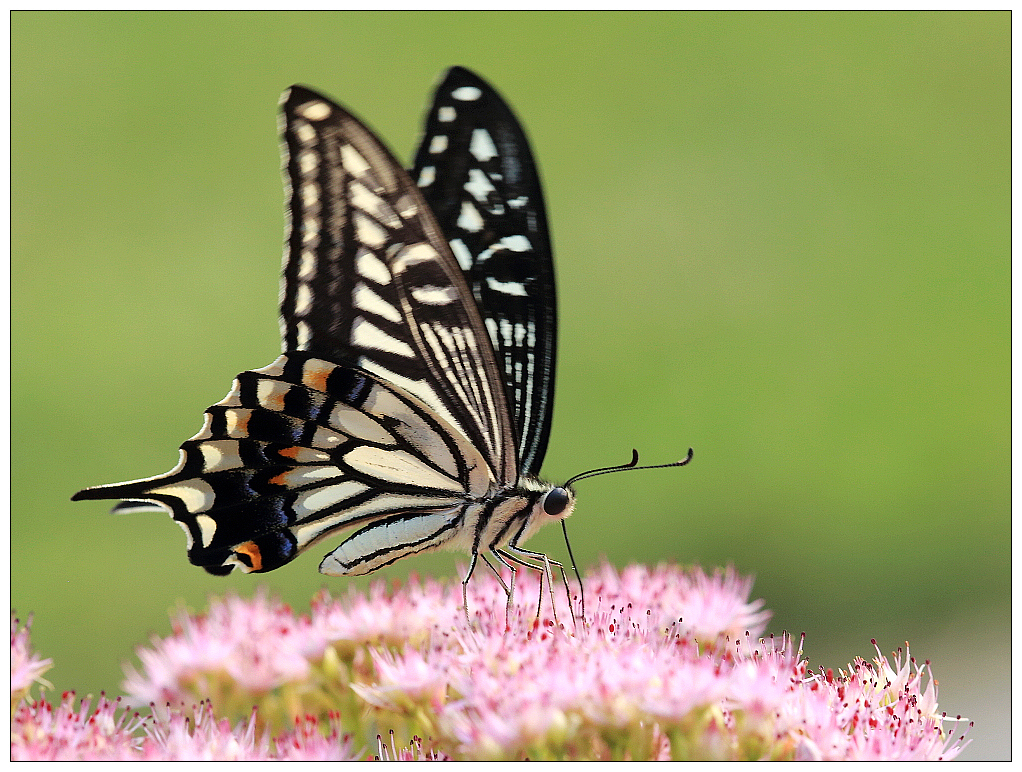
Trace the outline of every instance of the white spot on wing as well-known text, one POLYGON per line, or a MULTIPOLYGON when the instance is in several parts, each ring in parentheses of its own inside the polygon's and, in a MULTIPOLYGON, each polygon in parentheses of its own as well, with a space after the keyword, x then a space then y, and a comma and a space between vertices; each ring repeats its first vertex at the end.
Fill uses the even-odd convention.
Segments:
POLYGON ((441 122, 451 122, 455 120, 456 116, 456 109, 450 106, 444 106, 438 109, 438 120, 441 122))
POLYGON ((515 322, 514 326, 516 346, 522 346, 527 334, 527 329, 525 325, 519 322, 515 322))
POLYGON ((450 246, 459 264, 463 271, 467 271, 472 267, 473 261, 471 253, 465 245, 463 241, 459 239, 451 239, 450 246))
POLYGON ((484 322, 492 341, 496 341, 499 340, 498 334, 499 336, 497 321, 491 317, 485 317, 484 322))
POLYGON ((499 320, 500 334, 500 338, 506 347, 514 347, 514 335, 512 325, 508 320, 502 318, 499 320))
POLYGON ((498 154, 489 132, 485 129, 481 128, 474 129, 470 143, 470 152, 479 162, 486 162, 498 154))
POLYGON ((519 252, 524 252, 532 249, 531 243, 528 238, 522 235, 515 235, 502 238, 499 243, 503 246, 512 251, 519 252))
POLYGON ((353 407, 338 403, 331 412, 329 419, 330 426, 354 438, 385 445, 394 445, 396 441, 393 435, 389 432, 371 416, 353 407))
POLYGON ((464 86, 456 89, 452 92, 452 97, 460 101, 473 101, 479 99, 483 92, 478 88, 473 86, 464 86))
POLYGON ((294 313, 299 316, 304 316, 308 314, 312 304, 312 296, 310 287, 307 283, 303 282, 298 285, 296 295, 294 313))
POLYGON ((435 181, 435 166, 427 166, 422 169, 416 185, 421 188, 427 187, 435 181))
POLYGON ((307 216, 302 219, 303 235, 303 242, 309 242, 318 239, 318 235, 320 230, 320 222, 317 216, 307 216))
POLYGON ((309 249, 303 249, 301 253, 300 264, 298 275, 299 280, 307 281, 316 275, 316 253, 309 249))
POLYGON ((317 205, 319 201, 319 187, 313 182, 309 181, 302 184, 301 187, 302 202, 305 207, 309 207, 317 205))
POLYGON ((354 304, 359 308, 367 312, 381 317, 395 323, 402 322, 402 316, 395 307, 366 286, 361 281, 354 290, 353 297, 354 304))
POLYGON ((195 519, 200 531, 201 542, 203 547, 208 547, 215 535, 217 527, 216 523, 210 516, 199 514, 195 519))
POLYGON ((454 302, 458 300, 458 295, 454 287, 450 286, 445 287, 433 286, 420 286, 411 290, 411 295, 417 302, 428 305, 446 305, 454 302))
POLYGON ((409 246, 404 246, 396 257, 393 262, 393 269, 394 273, 400 273, 405 270, 408 266, 423 262, 434 261, 438 259, 438 255, 435 249, 427 243, 420 242, 409 246))
POLYGON ((326 119, 332 112, 330 106, 321 100, 315 100, 303 104, 298 107, 297 112, 308 120, 319 121, 326 119))
POLYGON ((359 274, 365 278, 379 285, 385 285, 389 283, 391 279, 391 275, 385 264, 374 254, 366 249, 362 248, 356 254, 355 258, 356 268, 359 274))
POLYGON ((343 165, 349 173, 356 177, 362 177, 370 168, 368 162, 349 144, 344 144, 341 149, 341 156, 343 165))
POLYGON ((473 196, 479 202, 483 203, 487 202, 488 194, 495 191, 495 189, 483 172, 478 169, 471 169, 469 173, 469 181, 464 186, 465 190, 473 196))
POLYGON ((375 350, 412 358, 417 356, 408 344, 384 332, 361 317, 357 317, 352 326, 352 341, 355 345, 375 350))
POLYGON ((300 142, 306 145, 311 144, 316 140, 317 134, 314 128, 304 121, 296 120, 294 127, 294 131, 300 142))
POLYGON ((296 345, 298 350, 305 350, 308 346, 311 336, 311 329, 306 321, 302 320, 296 324, 296 345))
POLYGON ((343 455, 343 461, 358 472, 384 482, 397 482, 418 486, 460 492, 462 488, 459 482, 447 476, 427 465, 414 455, 404 451, 381 449, 363 445, 356 448, 343 455))
POLYGON ((527 292, 523 283, 519 282, 503 282, 491 277, 487 277, 487 284, 493 290, 507 295, 522 296, 527 296, 527 292))
POLYGON ((354 222, 359 240, 371 247, 379 247, 386 243, 387 237, 387 232, 362 212, 356 212, 354 216, 354 222))
POLYGON ((338 484, 316 489, 300 494, 295 501, 293 508, 296 515, 300 518, 315 514, 325 509, 343 502, 347 499, 364 492, 367 487, 359 483, 350 480, 338 484))
POLYGON ((187 510, 192 513, 207 511, 212 506, 215 496, 212 487, 205 481, 201 479, 194 479, 176 484, 153 489, 147 492, 154 495, 172 496, 181 500, 187 510))
POLYGON ((484 224, 483 220, 477 209, 469 201, 463 201, 457 224, 460 227, 469 232, 475 233, 481 230, 484 224))
POLYGON ((310 150, 303 150, 298 155, 297 159, 300 170, 303 174, 308 175, 315 171, 318 166, 319 160, 317 155, 310 150))
POLYGON ((199 449, 203 457, 203 469, 204 473, 240 468, 244 466, 240 456, 239 445, 236 440, 210 440, 199 445, 199 449))
POLYGON ((442 153, 448 148, 448 137, 445 135, 435 135, 431 140, 429 148, 429 154, 437 154, 442 153))

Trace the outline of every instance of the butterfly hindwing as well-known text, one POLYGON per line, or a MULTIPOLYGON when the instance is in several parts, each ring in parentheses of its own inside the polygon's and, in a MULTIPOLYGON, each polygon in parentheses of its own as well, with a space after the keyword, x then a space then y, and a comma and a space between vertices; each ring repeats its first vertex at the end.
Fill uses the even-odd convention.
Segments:
POLYGON ((440 420, 425 405, 359 368, 334 365, 309 354, 283 355, 263 369, 240 373, 229 395, 206 411, 203 429, 182 445, 179 465, 169 473, 145 480, 83 490, 75 498, 127 498, 122 511, 137 510, 139 498, 166 507, 189 536, 189 560, 214 573, 226 573, 237 565, 245 571, 270 571, 293 559, 300 551, 336 530, 375 523, 399 513, 404 518, 427 516, 416 539, 440 542, 462 513, 466 496, 481 496, 491 484, 483 458, 466 445, 459 431, 440 420), (445 522, 433 525, 438 511, 445 522))
POLYGON ((495 351, 514 418, 520 473, 538 474, 548 442, 553 400, 556 336, 555 286, 550 241, 538 171, 524 131, 508 105, 488 83, 462 67, 451 68, 436 91, 412 173, 454 253, 478 305, 495 351))

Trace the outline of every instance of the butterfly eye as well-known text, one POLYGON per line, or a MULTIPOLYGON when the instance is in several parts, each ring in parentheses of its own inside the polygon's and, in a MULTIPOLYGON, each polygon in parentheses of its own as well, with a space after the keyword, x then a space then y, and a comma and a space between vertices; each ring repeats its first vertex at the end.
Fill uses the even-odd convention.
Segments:
POLYGON ((569 503, 570 499, 570 495, 566 488, 562 487, 555 487, 548 492, 543 500, 543 508, 547 515, 558 516, 563 514, 569 503))

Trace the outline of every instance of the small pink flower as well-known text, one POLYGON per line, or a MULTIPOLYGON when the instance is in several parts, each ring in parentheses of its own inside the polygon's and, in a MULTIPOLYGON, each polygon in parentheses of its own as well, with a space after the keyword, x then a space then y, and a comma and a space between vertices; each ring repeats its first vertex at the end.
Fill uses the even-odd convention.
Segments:
POLYGON ((400 747, 395 739, 395 733, 391 730, 389 745, 380 734, 377 738, 378 752, 375 759, 385 761, 413 761, 430 760, 435 761, 452 759, 445 754, 434 750, 430 751, 424 751, 422 738, 416 736, 412 737, 411 746, 400 747))
POLYGON ((233 729, 227 719, 216 720, 211 703, 204 701, 190 711, 167 710, 162 717, 146 725, 148 737, 141 755, 146 760, 174 760, 178 761, 199 760, 250 761, 270 759, 268 738, 257 730, 257 723, 254 709, 247 722, 241 722, 233 729))
POLYGON ((947 760, 955 757, 970 743, 955 731, 944 731, 945 714, 936 714, 936 689, 932 678, 924 688, 921 676, 928 666, 910 674, 910 660, 903 665, 898 654, 893 668, 877 647, 877 657, 872 665, 859 658, 849 667, 849 672, 836 675, 830 670, 808 675, 794 683, 790 698, 780 702, 777 717, 777 738, 786 737, 794 745, 796 758, 822 760, 852 759, 869 760, 947 760))
POLYGON ((605 564, 586 576, 586 597, 598 596, 605 607, 609 603, 621 609, 631 604, 636 609, 649 610, 651 618, 646 621, 658 629, 677 624, 673 631, 684 638, 692 638, 708 644, 726 635, 734 639, 748 632, 755 636, 761 635, 772 613, 763 609, 763 600, 748 601, 753 579, 738 577, 731 567, 708 576, 702 570, 682 571, 661 566, 654 569, 639 565, 628 566, 619 573, 610 564, 605 564))
POLYGON ((325 734, 321 731, 321 721, 313 715, 295 719, 293 730, 275 739, 274 743, 276 750, 274 758, 280 760, 323 761, 346 761, 359 759, 360 755, 352 751, 351 737, 343 732, 339 714, 331 712, 326 723, 327 730, 325 734))
POLYGON ((209 698, 220 710, 246 710, 261 696, 285 684, 300 682, 308 676, 311 658, 322 654, 324 643, 303 617, 296 618, 287 606, 268 599, 262 591, 249 601, 230 594, 222 600, 213 600, 207 613, 195 617, 180 612, 174 621, 175 634, 163 639, 153 639, 152 648, 137 650, 144 670, 129 669, 124 687, 135 705, 193 704, 209 698))
POLYGON ((112 701, 101 695, 95 709, 91 710, 91 699, 82 699, 79 709, 75 708, 75 696, 73 692, 66 692, 57 708, 42 700, 21 704, 12 716, 11 737, 11 759, 16 760, 102 760, 106 761, 137 759, 142 742, 136 731, 144 724, 138 714, 130 714, 119 710, 119 699, 112 701))
POLYGON ((13 710, 22 699, 27 696, 31 687, 36 683, 52 688, 52 686, 42 678, 42 674, 52 667, 52 660, 40 658, 32 651, 29 639, 31 624, 31 617, 22 628, 18 619, 12 614, 11 621, 11 706, 13 710))

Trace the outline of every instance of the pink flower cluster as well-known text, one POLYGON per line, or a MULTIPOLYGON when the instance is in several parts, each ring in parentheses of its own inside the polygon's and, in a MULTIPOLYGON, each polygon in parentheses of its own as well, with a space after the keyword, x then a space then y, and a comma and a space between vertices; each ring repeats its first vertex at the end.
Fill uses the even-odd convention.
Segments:
POLYGON ((56 707, 43 700, 21 703, 12 716, 11 760, 91 761, 144 760, 352 760, 360 757, 351 750, 350 738, 342 735, 336 721, 327 721, 327 732, 321 731, 322 722, 311 716, 296 721, 294 729, 276 738, 271 745, 268 735, 258 729, 254 715, 233 727, 227 719, 216 720, 210 702, 203 702, 188 711, 175 710, 155 712, 146 718, 122 709, 120 699, 112 701, 102 695, 94 710, 88 697, 76 705, 75 693, 67 692, 56 707))
POLYGON ((460 586, 413 580, 391 591, 382 584, 335 599, 323 593, 313 600, 309 616, 299 616, 268 597, 215 599, 204 616, 177 615, 172 634, 139 651, 140 669, 129 671, 125 687, 134 706, 199 706, 191 709, 154 710, 147 719, 116 717, 116 705, 104 699, 90 715, 88 703, 75 713, 67 696, 59 708, 24 702, 15 714, 11 746, 26 758, 160 758, 353 758, 352 747, 376 747, 379 758, 523 759, 931 759, 955 757, 967 743, 937 710, 936 687, 928 667, 898 653, 892 663, 879 652, 871 664, 858 658, 845 672, 813 672, 788 636, 761 638, 770 614, 749 598, 752 583, 728 570, 707 574, 698 569, 628 567, 620 572, 605 564, 585 577, 583 602, 555 584, 554 598, 533 572, 519 571, 512 609, 497 579, 480 575, 469 586, 467 624, 460 586), (55 745, 42 740, 66 737, 55 745))

